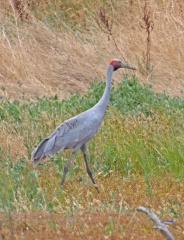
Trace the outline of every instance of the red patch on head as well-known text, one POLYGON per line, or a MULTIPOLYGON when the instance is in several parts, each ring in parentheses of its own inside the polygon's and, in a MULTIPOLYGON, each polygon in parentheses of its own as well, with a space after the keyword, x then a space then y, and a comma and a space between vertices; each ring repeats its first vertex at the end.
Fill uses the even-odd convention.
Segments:
POLYGON ((109 64, 113 66, 114 66, 113 63, 114 65, 114 60, 115 59, 111 60, 109 64))

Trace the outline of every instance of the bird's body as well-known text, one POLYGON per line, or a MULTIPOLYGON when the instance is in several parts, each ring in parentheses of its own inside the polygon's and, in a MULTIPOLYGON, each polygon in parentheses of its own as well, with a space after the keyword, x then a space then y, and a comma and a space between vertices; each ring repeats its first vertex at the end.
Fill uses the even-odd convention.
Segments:
POLYGON ((95 113, 96 112, 88 110, 78 115, 67 120, 58 126, 53 132, 50 136, 43 140, 42 141, 37 148, 33 151, 32 155, 34 155, 34 164, 36 165, 44 158, 48 156, 51 157, 57 152, 63 150, 72 148, 75 152, 81 148, 83 144, 85 144, 97 131, 99 127, 101 122, 95 113))
POLYGON ((52 157, 56 152, 67 149, 73 149, 72 155, 65 166, 62 181, 62 185, 64 182, 66 173, 74 155, 77 150, 81 149, 83 153, 87 171, 93 183, 95 184, 92 174, 89 168, 86 156, 86 143, 95 135, 99 128, 104 116, 107 105, 109 101, 111 88, 111 80, 113 71, 121 67, 132 69, 136 69, 122 63, 120 60, 116 59, 111 61, 109 65, 107 70, 107 74, 106 85, 105 90, 101 98, 97 104, 91 108, 84 112, 65 121, 61 124, 54 130, 50 136, 42 140, 38 146, 34 150, 32 153, 32 159, 35 166, 43 159, 48 156, 52 157))

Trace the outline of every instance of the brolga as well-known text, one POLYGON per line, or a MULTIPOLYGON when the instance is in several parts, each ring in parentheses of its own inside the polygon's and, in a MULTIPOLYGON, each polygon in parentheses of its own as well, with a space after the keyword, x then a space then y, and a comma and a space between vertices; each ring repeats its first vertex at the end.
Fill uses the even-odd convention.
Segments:
POLYGON ((58 126, 51 134, 51 135, 41 141, 37 147, 33 150, 32 155, 32 160, 35 166, 43 159, 47 157, 52 157, 56 152, 61 151, 67 149, 73 149, 72 153, 65 166, 61 182, 63 186, 65 179, 69 166, 76 152, 80 149, 83 154, 87 172, 89 176, 97 191, 99 190, 94 179, 91 171, 89 167, 87 158, 86 149, 86 143, 95 135, 99 128, 102 121, 110 98, 111 84, 112 75, 114 71, 120 68, 124 68, 129 69, 136 70, 135 68, 130 66, 123 62, 118 59, 114 59, 110 61, 107 69, 106 86, 103 94, 99 101, 91 108, 65 121, 58 126))

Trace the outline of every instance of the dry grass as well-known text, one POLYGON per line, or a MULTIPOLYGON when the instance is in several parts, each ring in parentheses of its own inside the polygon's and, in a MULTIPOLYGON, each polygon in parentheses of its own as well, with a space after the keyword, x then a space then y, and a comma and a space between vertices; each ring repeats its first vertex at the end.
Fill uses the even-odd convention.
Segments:
MULTIPOLYGON (((173 183, 172 179, 167 175, 167 184, 163 178, 150 180, 150 185, 152 189, 152 195, 146 194, 146 186, 141 176, 135 176, 131 179, 127 179, 117 175, 113 174, 106 177, 100 176, 98 180, 100 183, 100 193, 98 194, 90 186, 86 186, 86 189, 77 182, 67 182, 65 188, 65 199, 67 203, 66 209, 62 211, 62 206, 58 206, 57 213, 42 212, 27 212, 7 213, 1 217, 1 235, 2 239, 10 239, 7 237, 11 236, 11 239, 38 239, 101 239, 146 239, 150 238, 155 240, 162 239, 161 233, 152 229, 154 223, 143 214, 139 213, 135 210, 138 205, 143 205, 154 210, 159 217, 164 220, 172 219, 176 217, 175 213, 178 214, 182 212, 183 207, 183 182, 178 183, 173 183), (68 209, 70 209, 71 215, 67 215, 68 209)), ((183 224, 182 219, 178 218, 173 226, 168 228, 177 239, 184 239, 183 224)))
MULTIPOLYGON (((132 65, 138 68, 137 74, 140 80, 146 82, 154 82, 154 89, 157 91, 166 90, 173 95, 181 95, 180 90, 184 88, 183 79, 184 75, 183 64, 182 60, 184 56, 183 48, 184 42, 184 26, 183 1, 177 1, 150 1, 148 6, 150 18, 154 23, 154 28, 150 34, 150 66, 152 70, 148 74, 146 63, 147 34, 145 29, 140 26, 144 26, 143 15, 144 17, 144 1, 135 2, 129 1, 123 3, 120 1, 96 1, 90 4, 86 1, 83 2, 77 1, 64 2, 51 6, 52 1, 42 1, 38 4, 30 4, 28 7, 25 0, 21 7, 26 11, 18 10, 7 1, 2 1, 0 14, 1 24, 1 45, 0 54, 1 58, 0 75, 1 95, 16 98, 24 93, 26 97, 57 94, 61 97, 65 97, 71 94, 77 90, 84 92, 91 81, 96 77, 105 78, 105 72, 106 66, 110 59, 116 57, 124 59, 132 65), (111 33, 113 37, 107 35, 102 29, 98 27, 96 20, 98 16, 101 8, 105 12, 107 17, 112 24, 111 33), (66 16, 54 22, 56 25, 48 27, 39 20, 44 18, 44 16, 57 16, 58 12, 65 12, 66 16), (67 24, 72 26, 68 28, 67 24)), ((116 73, 116 79, 120 78, 121 72, 116 73)), ((101 28, 106 28, 101 22, 101 28)))
POLYGON ((2 149, 4 153, 3 155, 6 156, 11 156, 14 160, 18 160, 22 154, 27 154, 27 150, 23 143, 23 139, 21 135, 14 132, 12 134, 12 131, 8 132, 7 129, 5 129, 1 124, 0 129, 1 133, 0 135, 1 149, 2 149), (21 152, 20 150, 21 148, 21 152))
POLYGON ((91 68, 90 78, 93 79, 92 72, 94 72, 93 68, 93 64, 86 60, 86 67, 82 66, 82 61, 79 59, 88 59, 89 56, 92 59, 90 51, 84 47, 80 41, 76 42, 73 36, 68 33, 62 35, 62 38, 58 38, 53 34, 51 30, 39 23, 35 26, 31 26, 26 36, 27 40, 26 42, 22 41, 20 45, 19 43, 12 44, 13 46, 9 47, 4 43, 1 49, 3 58, 2 57, 1 74, 2 84, 5 88, 4 95, 7 94, 16 98, 17 92, 21 94, 25 93, 26 97, 33 95, 41 96, 42 95, 57 94, 64 97, 79 89, 84 91, 86 83, 85 77, 89 74, 88 71, 91 68), (80 72, 77 70, 82 67, 84 71, 80 72))

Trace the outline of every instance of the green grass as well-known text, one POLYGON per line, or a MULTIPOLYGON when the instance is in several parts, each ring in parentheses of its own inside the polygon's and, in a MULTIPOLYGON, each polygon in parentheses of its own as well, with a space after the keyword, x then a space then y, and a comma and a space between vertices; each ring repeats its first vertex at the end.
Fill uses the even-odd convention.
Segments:
MULTIPOLYGON (((155 94, 152 90, 151 86, 139 83, 134 75, 124 75, 121 83, 112 89, 111 100, 106 113, 104 121, 97 135, 88 142, 88 155, 91 167, 96 174, 102 171, 104 176, 112 171, 126 177, 130 177, 140 174, 145 181, 147 188, 147 192, 152 193, 149 184, 150 179, 159 176, 171 175, 176 181, 183 178, 184 174, 184 126, 183 122, 184 106, 184 98, 175 97, 171 98, 165 93, 155 94)), ((51 159, 46 160, 35 169, 30 162, 30 153, 39 142, 43 138, 50 134, 59 123, 91 107, 99 100, 104 88, 104 83, 94 80, 86 95, 81 95, 78 93, 66 100, 59 101, 57 96, 38 98, 33 102, 25 100, 17 101, 6 100, 1 97, 0 104, 0 113, 2 134, 22 137, 23 144, 27 150, 26 154, 19 149, 18 160, 14 161, 13 148, 10 143, 7 143, 7 150, 1 147, 0 156, 0 169, 1 173, 0 184, 0 209, 19 209, 26 210, 43 209, 54 211, 58 207, 65 209, 66 205, 65 192, 59 187, 58 183, 60 180, 64 164, 70 155, 70 150, 62 153, 58 153, 51 159)), ((89 180, 86 174, 81 153, 76 153, 76 163, 70 167, 66 180, 73 179, 77 176, 81 177, 83 184, 86 184, 89 180)), ((80 203, 75 203, 75 207, 80 203)))

